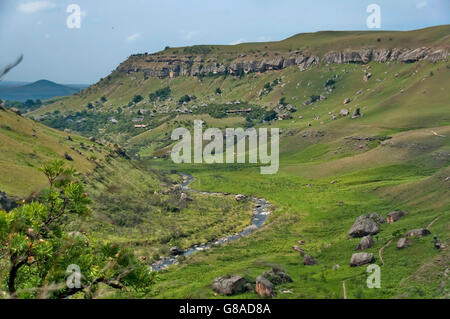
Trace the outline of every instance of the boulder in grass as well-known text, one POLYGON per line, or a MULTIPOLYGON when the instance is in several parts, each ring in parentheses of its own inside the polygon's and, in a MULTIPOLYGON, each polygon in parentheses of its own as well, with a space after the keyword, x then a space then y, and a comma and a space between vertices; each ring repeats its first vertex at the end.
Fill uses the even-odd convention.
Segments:
POLYGON ((378 233, 379 233, 380 229, 379 224, 367 215, 362 215, 357 219, 351 228, 349 232, 349 236, 353 238, 359 237, 363 237, 369 235, 374 235, 378 233))
POLYGON ((170 250, 170 255, 173 256, 183 255, 184 254, 184 250, 181 249, 177 247, 172 247, 170 250))
POLYGON ((406 215, 407 213, 406 211, 402 211, 398 210, 400 211, 394 211, 389 213, 386 218, 388 224, 389 223, 393 223, 400 219, 402 217, 406 215))
POLYGON ((339 114, 339 116, 344 117, 349 115, 349 110, 347 109, 342 109, 339 114))
POLYGON ((423 237, 431 234, 431 233, 428 229, 422 228, 420 229, 415 229, 410 231, 405 235, 408 237, 423 237))
POLYGON ((256 287, 255 289, 259 297, 270 297, 270 298, 274 296, 274 285, 267 279, 262 276, 258 276, 256 279, 256 287))
POLYGON ((409 244, 410 243, 408 239, 406 238, 400 238, 397 243, 397 248, 400 249, 406 248, 409 244))
POLYGON ((64 156, 65 159, 69 161, 73 161, 73 158, 67 153, 65 153, 64 156))
POLYGON ((268 280, 273 284, 275 285, 293 282, 292 278, 282 270, 278 268, 272 268, 271 270, 267 272, 263 272, 262 277, 263 277, 268 280))
POLYGON ((9 211, 17 207, 18 206, 17 201, 18 200, 14 198, 9 196, 5 193, 1 191, 0 192, 0 210, 4 210, 8 212, 9 211))
POLYGON ((306 265, 313 265, 317 264, 317 260, 313 258, 313 257, 309 255, 305 255, 303 259, 303 264, 306 265))
POLYGON ((360 240, 360 241, 356 249, 357 250, 364 250, 369 248, 373 246, 374 242, 374 241, 371 235, 369 235, 364 237, 360 240))
POLYGON ((350 265, 352 267, 359 266, 372 263, 374 262, 374 256, 372 253, 360 252, 362 253, 357 253, 353 254, 351 258, 350 265))
POLYGON ((247 198, 247 196, 240 194, 239 194, 235 196, 235 200, 239 202, 242 201, 246 200, 247 198))
POLYGON ((218 294, 225 295, 232 295, 237 294, 243 292, 247 290, 247 280, 240 276, 232 276, 227 275, 219 277, 214 279, 212 286, 213 291, 218 294))

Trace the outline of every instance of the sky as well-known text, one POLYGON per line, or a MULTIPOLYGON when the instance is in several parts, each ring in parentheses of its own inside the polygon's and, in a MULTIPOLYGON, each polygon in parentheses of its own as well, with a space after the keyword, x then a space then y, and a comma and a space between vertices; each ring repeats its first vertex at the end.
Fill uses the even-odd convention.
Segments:
POLYGON ((259 41, 278 41, 298 33, 328 30, 411 30, 450 23, 450 0, 309 0, 119 0, 0 0, 0 67, 14 61, 21 53, 25 56, 23 62, 4 77, 3 81, 24 81, 29 82, 46 79, 61 83, 76 83, 91 84, 106 76, 131 54, 160 51, 166 46, 174 47, 201 44, 234 44, 259 41), (370 14, 366 10, 370 4, 378 4, 381 10, 381 29, 369 29, 366 20, 370 14), (67 19, 75 11, 66 12, 70 4, 79 5, 80 28, 68 28, 67 19))

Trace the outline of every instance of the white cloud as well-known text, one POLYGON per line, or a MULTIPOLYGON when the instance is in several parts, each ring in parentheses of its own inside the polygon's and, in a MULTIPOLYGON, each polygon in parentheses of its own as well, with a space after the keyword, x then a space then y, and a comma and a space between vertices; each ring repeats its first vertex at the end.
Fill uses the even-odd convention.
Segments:
POLYGON ((141 37, 141 34, 137 33, 133 34, 127 37, 127 41, 130 42, 132 42, 136 40, 141 37))
POLYGON ((232 45, 237 45, 242 43, 246 40, 244 38, 240 38, 240 39, 229 44, 232 45))
POLYGON ((427 6, 427 2, 425 1, 421 1, 423 2, 420 2, 416 4, 416 8, 420 9, 425 7, 427 6))
POLYGON ((41 11, 52 9, 56 7, 56 4, 49 1, 43 0, 45 1, 37 1, 27 2, 20 4, 18 8, 21 12, 29 14, 35 13, 41 11))
POLYGON ((198 31, 189 31, 187 32, 183 30, 181 30, 182 36, 183 39, 185 40, 189 40, 191 39, 199 33, 198 31))

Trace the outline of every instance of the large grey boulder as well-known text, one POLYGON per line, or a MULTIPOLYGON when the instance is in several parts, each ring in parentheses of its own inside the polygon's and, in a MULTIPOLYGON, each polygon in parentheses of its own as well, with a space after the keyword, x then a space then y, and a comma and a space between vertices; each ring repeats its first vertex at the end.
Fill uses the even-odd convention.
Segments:
POLYGON ((256 279, 256 287, 255 289, 259 297, 273 297, 274 295, 274 285, 267 279, 262 276, 258 276, 256 279))
POLYGON ((372 253, 360 252, 362 253, 357 253, 353 254, 351 258, 350 265, 352 267, 359 266, 367 264, 374 262, 374 256, 372 253))
POLYGON ((349 236, 353 238, 359 237, 363 237, 369 235, 374 235, 380 232, 380 228, 378 224, 378 223, 368 216, 370 215, 368 214, 360 216, 359 216, 351 228, 349 232, 349 236))
POLYGON ((415 229, 410 231, 405 235, 408 237, 423 237, 431 234, 431 233, 428 229, 422 228, 420 229, 415 229))
POLYGON ((393 223, 400 219, 402 217, 409 213, 408 212, 399 210, 400 211, 395 211, 388 213, 386 219, 388 224, 389 223, 393 223))
POLYGON ((242 277, 237 275, 233 276, 226 275, 224 276, 218 277, 214 279, 212 286, 213 291, 218 294, 225 295, 232 295, 240 293, 246 291, 247 280, 242 277))
POLYGON ((374 242, 374 241, 371 235, 369 235, 364 237, 360 240, 360 241, 356 249, 357 250, 364 250, 369 248, 373 246, 374 242))

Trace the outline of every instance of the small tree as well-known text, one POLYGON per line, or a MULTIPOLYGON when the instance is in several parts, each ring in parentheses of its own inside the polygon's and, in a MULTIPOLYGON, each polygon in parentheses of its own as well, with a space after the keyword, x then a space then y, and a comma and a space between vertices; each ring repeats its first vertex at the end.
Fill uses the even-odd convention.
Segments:
POLYGON ((132 102, 137 103, 138 103, 143 100, 143 97, 140 95, 135 95, 132 100, 132 102))
POLYGON ((45 164, 41 169, 49 183, 49 188, 42 192, 40 201, 31 202, 10 212, 0 211, 0 290, 5 287, 11 297, 65 298, 76 293, 82 293, 89 298, 100 282, 111 287, 144 294, 151 286, 153 276, 144 265, 139 264, 132 252, 120 249, 117 245, 107 244, 90 245, 87 235, 75 231, 67 232, 68 227, 74 221, 89 214, 88 206, 90 202, 81 183, 75 181, 77 174, 73 169, 64 167, 64 161, 58 160, 45 164), (67 270, 77 268, 81 271, 79 285, 71 286, 66 284, 67 270))

